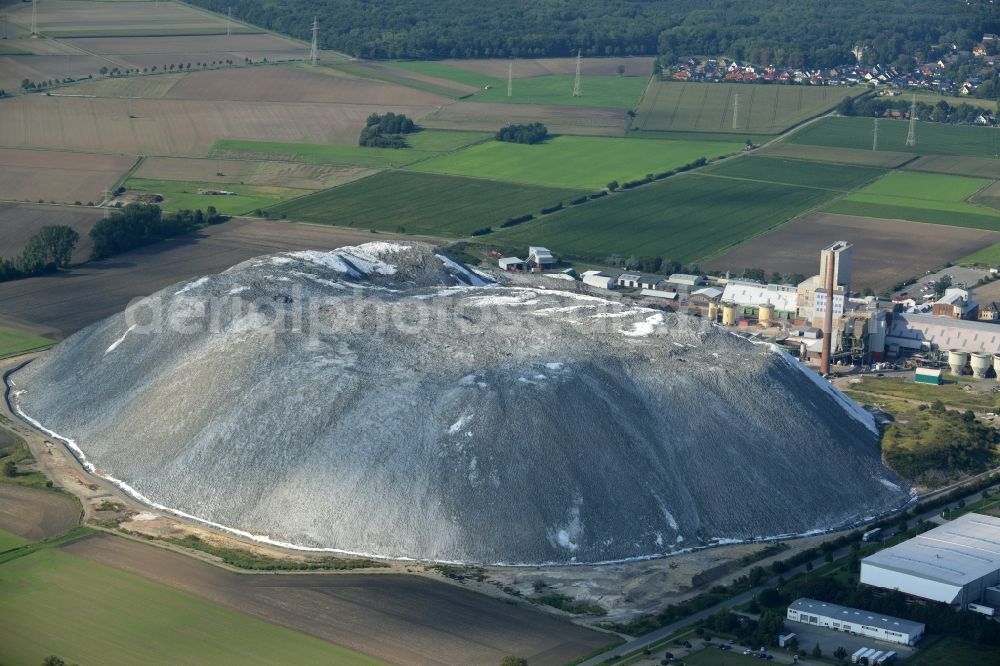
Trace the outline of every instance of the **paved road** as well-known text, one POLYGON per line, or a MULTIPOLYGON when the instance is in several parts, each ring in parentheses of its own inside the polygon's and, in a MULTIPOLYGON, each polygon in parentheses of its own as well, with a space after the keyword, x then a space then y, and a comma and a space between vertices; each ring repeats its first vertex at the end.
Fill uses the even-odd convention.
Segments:
MULTIPOLYGON (((580 666, 597 666, 614 657, 620 657, 649 646, 683 628, 709 617, 721 609, 732 608, 746 603, 763 590, 778 585, 778 575, 761 585, 727 600, 721 602, 678 621, 642 636, 634 638, 615 648, 581 663, 580 666)), ((806 572, 809 564, 816 568, 826 563, 822 556, 810 562, 791 569, 780 576, 787 580, 806 572)), ((927 520, 940 514, 943 507, 923 511, 910 519, 911 522, 920 519, 927 520)), ((834 551, 833 558, 838 559, 847 556, 851 550, 849 545, 834 551)), ((981 491, 971 492, 962 499, 968 500, 979 495, 981 491)), ((949 507, 954 507, 955 503, 951 503, 949 507)))

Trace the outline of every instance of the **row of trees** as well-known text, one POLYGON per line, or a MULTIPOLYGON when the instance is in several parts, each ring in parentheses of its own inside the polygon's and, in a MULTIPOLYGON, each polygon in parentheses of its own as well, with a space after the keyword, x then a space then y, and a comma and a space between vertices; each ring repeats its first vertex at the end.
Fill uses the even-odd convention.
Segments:
POLYGON ((201 210, 182 210, 175 213, 164 214, 158 205, 132 203, 112 212, 110 216, 97 223, 91 230, 89 234, 93 244, 91 259, 103 259, 151 243, 185 234, 208 224, 214 224, 224 221, 226 217, 218 214, 214 207, 209 206, 204 214, 201 210))
POLYGON ((359 146, 399 149, 409 147, 403 135, 414 132, 419 129, 411 119, 403 114, 389 112, 385 114, 372 114, 366 119, 366 124, 359 137, 359 146))
POLYGON ((496 134, 495 139, 500 141, 523 144, 535 144, 545 141, 548 137, 548 131, 546 126, 538 121, 530 124, 511 124, 500 129, 496 134))
POLYGON ((74 250, 79 239, 79 234, 70 227, 63 225, 43 226, 35 235, 31 237, 19 256, 15 259, 0 259, 0 281, 34 276, 56 271, 69 265, 74 250))
MULTIPOLYGON (((841 116, 882 117, 888 112, 895 111, 908 116, 911 109, 911 101, 902 96, 898 97, 870 97, 857 100, 847 97, 838 104, 837 111, 841 116)), ((918 101, 915 106, 915 115, 918 120, 960 124, 971 124, 976 122, 977 117, 984 113, 984 109, 965 103, 953 105, 941 98, 934 104, 918 101)))
POLYGON ((723 55, 759 63, 798 67, 825 67, 854 61, 850 51, 856 43, 867 46, 866 59, 873 62, 910 64, 919 53, 925 60, 936 56, 935 45, 955 43, 968 49, 984 32, 1000 32, 996 9, 988 0, 946 4, 932 0, 887 0, 876 4, 858 0, 843 0, 837 3, 809 3, 796 0, 676 0, 666 3, 620 0, 544 0, 530 3, 517 0, 502 0, 473 8, 458 0, 384 0, 375 11, 366 0, 288 0, 279 4, 270 0, 192 0, 194 4, 224 13, 231 5, 235 17, 308 41, 313 17, 318 15, 322 46, 370 59, 411 59, 567 56, 581 49, 585 56, 663 55, 665 62, 675 62, 677 57, 698 54, 723 55))

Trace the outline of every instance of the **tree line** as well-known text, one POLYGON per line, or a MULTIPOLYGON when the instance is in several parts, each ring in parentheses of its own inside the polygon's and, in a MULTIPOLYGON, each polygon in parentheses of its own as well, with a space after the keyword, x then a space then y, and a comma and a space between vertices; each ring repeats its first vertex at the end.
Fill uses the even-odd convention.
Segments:
POLYGON ((762 64, 799 67, 826 67, 854 61, 850 51, 857 43, 867 46, 866 60, 885 63, 912 62, 916 53, 926 59, 935 54, 935 46, 953 43, 968 47, 985 32, 1000 32, 996 8, 989 1, 939 2, 928 0, 886 0, 880 3, 850 0, 833 3, 807 3, 796 0, 675 0, 669 3, 622 0, 501 0, 472 7, 457 0, 384 0, 375 10, 366 0, 342 0, 334 4, 323 0, 191 0, 193 4, 225 14, 229 6, 239 19, 305 40, 310 39, 313 16, 319 19, 321 46, 369 59, 413 59, 568 56, 580 49, 585 56, 662 55, 669 63, 685 55, 721 55, 762 64))
POLYGON ((110 216, 100 221, 90 230, 89 235, 93 243, 91 259, 96 260, 106 258, 139 247, 172 237, 183 235, 206 225, 219 223, 229 218, 219 214, 213 206, 207 207, 207 212, 186 210, 166 214, 155 204, 130 203, 119 209, 114 210, 110 216))
MULTIPOLYGON (((918 100, 915 105, 915 115, 918 120, 957 124, 974 124, 979 116, 989 113, 982 108, 965 103, 953 105, 943 98, 933 104, 918 100)), ((911 109, 912 102, 901 95, 900 97, 870 97, 854 100, 848 97, 841 101, 836 110, 842 116, 881 117, 888 112, 898 112, 908 117, 911 109)))
POLYGON ((18 258, 0 260, 0 281, 36 276, 68 267, 80 235, 74 230, 66 225, 52 225, 43 227, 30 238, 18 258))

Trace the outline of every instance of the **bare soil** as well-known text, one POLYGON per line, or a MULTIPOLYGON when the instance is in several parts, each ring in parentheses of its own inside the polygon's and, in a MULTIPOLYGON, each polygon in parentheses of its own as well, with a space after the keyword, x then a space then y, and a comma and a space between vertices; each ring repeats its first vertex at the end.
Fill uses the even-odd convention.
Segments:
POLYGON ((352 574, 238 575, 191 558, 142 543, 101 534, 62 547, 65 551, 196 595, 277 624, 283 625, 396 664, 496 664, 508 653, 525 657, 532 665, 563 664, 610 642, 610 637, 531 610, 417 576, 352 574))
POLYGON ((79 509, 70 498, 52 492, 5 484, 0 484, 0 530, 6 531, 32 541, 36 541, 58 535, 76 526, 79 519, 79 509))
POLYGON ((305 189, 325 189, 371 175, 377 170, 359 167, 338 166, 257 160, 225 160, 186 158, 152 157, 144 161, 134 175, 141 178, 226 183, 240 183, 254 185, 287 187, 305 189), (218 175, 220 168, 223 175, 218 175))
POLYGON ((328 226, 234 219, 192 235, 155 244, 104 261, 91 263, 59 274, 0 283, 0 323, 23 327, 38 333, 65 337, 94 322, 121 311, 132 299, 145 296, 171 284, 192 277, 219 272, 251 257, 280 251, 306 249, 327 249, 396 237, 392 235, 340 229, 328 226))
POLYGON ((124 173, 135 161, 135 157, 122 155, 99 155, 65 152, 0 149, 0 199, 26 201, 42 200, 55 203, 98 202, 103 199, 103 190, 114 186, 124 173))
POLYGON ((419 90, 377 81, 345 76, 332 69, 310 70, 297 66, 281 66, 193 72, 171 88, 167 95, 168 99, 271 101, 280 102, 285 101, 321 103, 436 106, 450 102, 450 99, 419 90))
POLYGON ((1000 232, 887 219, 817 213, 806 216, 775 231, 746 243, 732 252, 706 263, 705 269, 741 271, 746 268, 763 268, 765 272, 800 273, 808 277, 818 272, 818 254, 820 249, 837 240, 847 240, 854 243, 852 288, 861 291, 865 286, 881 291, 902 280, 925 272, 948 261, 959 259, 977 250, 1000 241, 1000 232))
MULTIPOLYGON (((76 230, 80 237, 73 255, 73 262, 82 262, 89 256, 92 246, 89 236, 89 230, 103 217, 103 212, 95 208, 68 206, 52 206, 44 205, 0 202, 0 258, 15 258, 22 250, 31 236, 47 225, 66 225, 76 230)), ((0 175, 0 183, 6 176, 0 175)))
POLYGON ((459 101, 446 106, 424 118, 420 124, 432 128, 496 131, 500 127, 513 123, 543 122, 552 133, 620 136, 624 134, 627 117, 625 109, 576 106, 465 102, 459 101))
MULTIPOLYGON (((203 157, 219 138, 318 143, 332 142, 356 145, 358 134, 370 113, 392 111, 420 119, 435 107, 403 104, 382 105, 281 102, 209 101, 165 99, 141 99, 131 101, 121 99, 59 96, 21 95, 0 102, 0 146, 111 153, 203 157)), ((251 72, 263 72, 266 68, 253 68, 251 72)))

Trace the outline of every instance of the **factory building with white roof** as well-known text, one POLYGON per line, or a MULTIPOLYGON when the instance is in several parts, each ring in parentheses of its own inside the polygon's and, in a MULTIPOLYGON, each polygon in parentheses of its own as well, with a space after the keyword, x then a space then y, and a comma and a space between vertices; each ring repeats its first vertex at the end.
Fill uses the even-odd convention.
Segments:
POLYGON ((969 604, 991 597, 987 589, 1000 584, 1000 518, 970 512, 913 538, 864 558, 861 563, 860 583, 879 588, 897 590, 911 596, 950 604, 964 610, 969 604))

